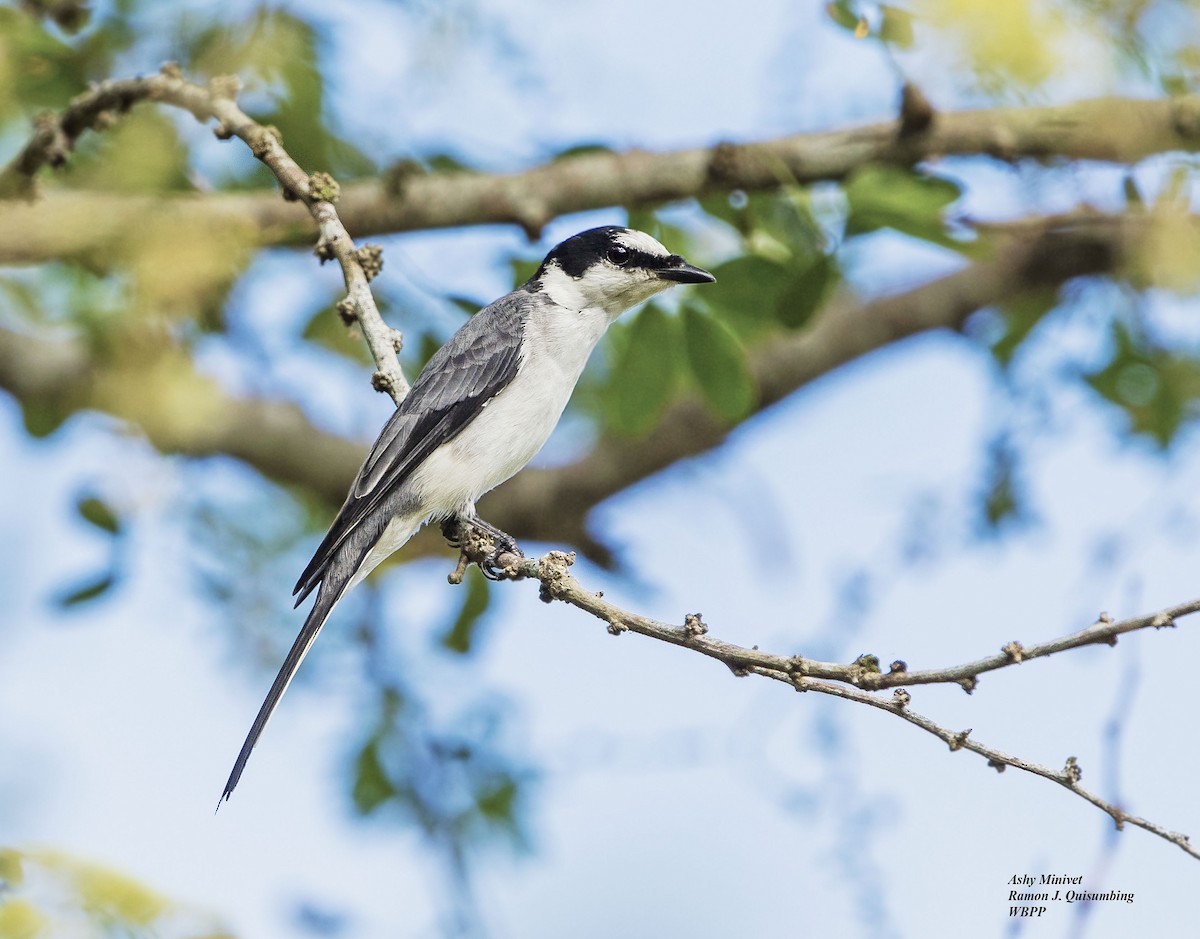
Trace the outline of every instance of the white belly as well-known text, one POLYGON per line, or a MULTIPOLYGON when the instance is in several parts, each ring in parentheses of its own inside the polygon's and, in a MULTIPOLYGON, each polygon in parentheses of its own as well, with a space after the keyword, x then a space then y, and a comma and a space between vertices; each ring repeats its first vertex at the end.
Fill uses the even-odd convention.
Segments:
POLYGON ((517 374, 509 384, 486 404, 482 412, 455 438, 432 453, 414 473, 411 482, 422 503, 433 517, 471 510, 475 500, 519 471, 542 447, 557 424, 591 352, 609 322, 602 312, 589 310, 581 313, 558 312, 551 318, 532 318, 526 327, 525 352, 517 374))

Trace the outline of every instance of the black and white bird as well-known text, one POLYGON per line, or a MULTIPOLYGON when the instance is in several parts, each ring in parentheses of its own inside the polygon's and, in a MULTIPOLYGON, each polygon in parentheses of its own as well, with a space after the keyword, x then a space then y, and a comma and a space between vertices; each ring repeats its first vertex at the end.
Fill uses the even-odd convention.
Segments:
POLYGON ((335 520, 296 585, 297 605, 316 589, 317 599, 261 706, 225 785, 222 800, 229 798, 260 735, 321 628, 340 598, 428 521, 463 521, 490 534, 504 550, 517 551, 514 539, 477 517, 475 500, 518 472, 541 449, 559 420, 590 354, 605 331, 622 313, 675 284, 714 282, 712 274, 691 265, 644 232, 612 226, 587 230, 556 245, 529 281, 478 312, 431 358, 375 442, 335 520))

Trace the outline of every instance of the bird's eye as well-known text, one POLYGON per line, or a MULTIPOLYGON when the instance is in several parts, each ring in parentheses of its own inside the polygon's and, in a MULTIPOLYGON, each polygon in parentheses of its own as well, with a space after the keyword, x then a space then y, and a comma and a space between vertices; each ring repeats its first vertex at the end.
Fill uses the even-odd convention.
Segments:
POLYGON ((623 246, 619 245, 611 245, 607 252, 607 259, 615 265, 622 266, 628 263, 632 256, 630 250, 623 246))

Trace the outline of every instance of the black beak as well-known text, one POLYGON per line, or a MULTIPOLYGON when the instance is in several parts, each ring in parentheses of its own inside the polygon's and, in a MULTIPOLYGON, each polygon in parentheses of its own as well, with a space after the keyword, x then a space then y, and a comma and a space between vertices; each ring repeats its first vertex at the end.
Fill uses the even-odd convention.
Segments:
POLYGON ((659 277, 680 283, 708 283, 715 282, 716 278, 707 271, 689 264, 681 257, 676 254, 667 259, 664 265, 656 272, 659 277))

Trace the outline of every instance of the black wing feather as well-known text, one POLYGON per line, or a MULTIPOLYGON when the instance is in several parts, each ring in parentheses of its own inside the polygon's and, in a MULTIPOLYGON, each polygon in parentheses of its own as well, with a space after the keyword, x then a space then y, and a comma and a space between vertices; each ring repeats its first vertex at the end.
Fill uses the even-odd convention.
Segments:
POLYGON ((432 357, 372 447, 337 517, 296 584, 297 606, 316 587, 337 550, 344 540, 389 493, 394 492, 435 449, 455 437, 479 414, 485 404, 512 380, 520 365, 520 341, 525 321, 517 300, 523 294, 519 290, 500 299, 477 313, 432 357))

